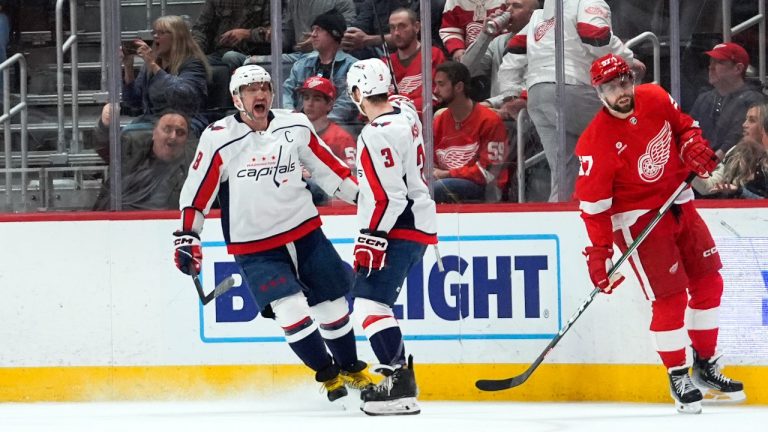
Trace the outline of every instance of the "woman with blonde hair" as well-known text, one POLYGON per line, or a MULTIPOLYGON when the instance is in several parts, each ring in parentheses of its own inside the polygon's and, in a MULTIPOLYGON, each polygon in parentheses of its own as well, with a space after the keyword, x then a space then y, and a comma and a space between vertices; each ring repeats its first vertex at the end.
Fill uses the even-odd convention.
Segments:
POLYGON ((189 116, 191 129, 198 136, 207 125, 207 121, 201 113, 206 104, 207 94, 207 83, 212 75, 207 59, 193 38, 187 23, 179 16, 169 15, 160 17, 153 24, 153 41, 151 46, 141 40, 134 40, 131 47, 123 51, 124 78, 123 101, 126 105, 142 109, 142 115, 131 123, 151 123, 158 114, 167 109, 174 109, 182 112, 189 116), (139 56, 144 62, 138 75, 134 78, 134 55, 139 56))
POLYGON ((768 172, 768 102, 759 102, 751 106, 748 110, 743 125, 743 137, 737 145, 727 152, 721 163, 708 179, 696 178, 693 183, 694 188, 700 195, 735 198, 766 198, 766 192, 765 179, 768 172))

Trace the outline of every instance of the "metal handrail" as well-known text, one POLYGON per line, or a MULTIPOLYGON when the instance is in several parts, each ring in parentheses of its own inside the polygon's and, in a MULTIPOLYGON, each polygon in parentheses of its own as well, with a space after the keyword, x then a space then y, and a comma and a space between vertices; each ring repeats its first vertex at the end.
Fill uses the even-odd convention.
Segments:
POLYGON ((730 42, 733 36, 757 24, 758 26, 758 71, 759 79, 764 87, 766 84, 766 11, 765 6, 766 0, 758 0, 758 14, 735 26, 731 27, 732 22, 731 9, 732 0, 723 0, 722 5, 723 26, 722 24, 724 42, 730 42))
POLYGON ((517 136, 517 169, 518 199, 518 203, 525 203, 525 171, 532 166, 544 159, 545 155, 543 151, 539 152, 528 159, 524 159, 526 142, 524 138, 527 131, 527 126, 529 122, 525 121, 528 116, 527 109, 521 109, 518 114, 516 122, 517 136))
MULTIPOLYGON (((25 57, 21 53, 17 53, 10 57, 0 65, 0 70, 3 74, 3 114, 0 118, 0 124, 4 124, 5 156, 5 166, 8 167, 12 166, 12 142, 10 122, 13 115, 21 112, 21 126, 22 128, 20 148, 21 154, 21 168, 26 170, 27 166, 28 138, 26 132, 28 125, 27 86, 27 65, 25 57), (9 67, 16 63, 19 63, 20 72, 19 76, 20 84, 20 102, 12 107, 10 105, 10 72, 9 67)), ((12 197, 11 193, 12 183, 12 172, 5 172, 6 203, 10 207, 12 203, 12 197)), ((22 180, 21 191, 22 203, 26 198, 26 173, 22 173, 22 180)))
POLYGON ((647 40, 651 41, 653 48, 653 82, 657 84, 660 82, 660 43, 658 37, 653 33, 649 31, 646 31, 627 41, 624 45, 628 48, 631 48, 636 45, 647 40))
MULTIPOLYGON (((78 61, 77 38, 77 0, 69 0, 70 12, 70 35, 64 42, 63 21, 63 8, 64 0, 57 0, 55 8, 55 17, 57 64, 58 130, 57 150, 61 153, 66 153, 64 118, 64 54, 66 50, 70 50, 71 64, 76 65, 78 61)), ((72 126, 70 151, 76 154, 79 150, 78 103, 72 103, 72 126)), ((78 73, 76 67, 71 67, 71 92, 73 101, 77 101, 78 89, 78 73)))

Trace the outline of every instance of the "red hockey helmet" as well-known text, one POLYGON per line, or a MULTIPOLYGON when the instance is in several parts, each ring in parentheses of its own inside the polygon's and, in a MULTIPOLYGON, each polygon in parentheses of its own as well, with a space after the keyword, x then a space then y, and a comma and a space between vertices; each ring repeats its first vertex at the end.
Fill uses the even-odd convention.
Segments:
POLYGON ((621 76, 631 76, 632 74, 631 69, 623 59, 613 54, 607 54, 593 62, 590 69, 591 81, 593 86, 598 86, 621 76))

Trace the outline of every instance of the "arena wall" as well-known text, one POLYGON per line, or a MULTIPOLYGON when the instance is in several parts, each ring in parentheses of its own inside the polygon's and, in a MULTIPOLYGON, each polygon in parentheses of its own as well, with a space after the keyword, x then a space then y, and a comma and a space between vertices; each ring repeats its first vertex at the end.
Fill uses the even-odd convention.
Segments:
MULTIPOLYGON (((170 233, 177 227, 176 213, 135 213, 1 216, 0 222, 0 318, 0 401, 142 400, 224 398, 263 394, 315 385, 308 370, 299 365, 273 322, 259 316, 237 273, 237 285, 226 295, 203 308, 190 279, 174 269, 170 233)), ((422 399, 546 401, 668 401, 667 381, 648 334, 649 308, 629 267, 623 269, 629 280, 610 296, 600 295, 526 384, 512 390, 487 394, 474 388, 475 379, 509 377, 522 372, 584 301, 591 288, 581 252, 588 238, 574 206, 550 207, 484 206, 442 209, 439 218, 440 250, 447 271, 439 273, 432 249, 410 276, 395 308, 410 352, 414 355, 422 399)), ((701 209, 722 254, 726 287, 722 306, 720 339, 730 376, 745 381, 750 403, 768 404, 768 326, 768 207, 744 203, 701 209)), ((202 278, 206 292, 237 269, 225 250, 218 218, 209 218, 203 233, 204 263, 202 278)), ((354 216, 346 209, 324 215, 324 230, 346 262, 351 262, 354 216)), ((361 357, 370 362, 375 358, 357 326, 361 357)))

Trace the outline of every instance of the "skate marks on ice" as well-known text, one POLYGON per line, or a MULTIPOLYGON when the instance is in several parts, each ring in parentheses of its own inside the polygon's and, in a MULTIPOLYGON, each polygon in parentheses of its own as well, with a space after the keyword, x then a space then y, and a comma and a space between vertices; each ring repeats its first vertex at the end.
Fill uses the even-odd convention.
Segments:
POLYGON ((289 399, 280 394, 277 398, 229 401, 161 402, 0 404, 0 429, 4 432, 137 432, 167 432, 172 429, 187 432, 209 432, 217 430, 289 431, 336 432, 348 430, 368 432, 417 431, 440 432, 561 432, 610 432, 694 430, 698 432, 733 430, 733 425, 738 425, 738 430, 759 431, 768 423, 768 407, 739 406, 721 407, 705 407, 702 415, 694 416, 677 414, 672 403, 664 404, 451 402, 422 401, 422 414, 413 416, 369 417, 353 407, 357 405, 351 400, 347 410, 326 402, 321 394, 305 393, 289 399))

